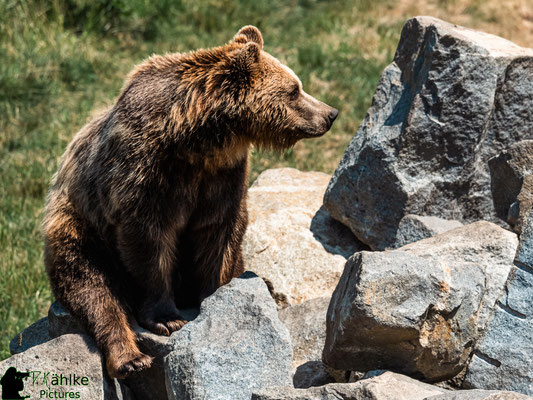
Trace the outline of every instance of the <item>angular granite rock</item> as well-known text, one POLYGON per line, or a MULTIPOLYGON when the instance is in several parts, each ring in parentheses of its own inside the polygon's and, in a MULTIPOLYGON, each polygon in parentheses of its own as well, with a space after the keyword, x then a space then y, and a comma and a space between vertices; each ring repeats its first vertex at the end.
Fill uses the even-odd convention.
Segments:
POLYGON ((517 244, 517 235, 489 222, 476 222, 397 249, 383 252, 359 252, 350 258, 332 298, 328 311, 326 341, 323 354, 324 363, 335 369, 366 371, 374 369, 389 369, 432 382, 445 380, 454 376, 464 368, 475 348, 476 343, 492 316, 498 300, 504 292, 506 280, 512 267, 517 244))
POLYGON ((505 292, 498 301, 495 315, 487 329, 483 338, 477 346, 468 368, 464 383, 466 387, 489 389, 510 390, 533 396, 533 256, 533 211, 526 219, 513 269, 506 283, 505 292))
POLYGON ((307 389, 295 389, 288 387, 270 388, 255 392, 252 397, 252 400, 336 400, 340 399, 345 400, 424 400, 436 395, 447 393, 448 391, 438 387, 423 383, 408 377, 390 372, 385 372, 371 378, 361 380, 355 383, 336 383, 318 387, 314 387, 307 389))
POLYGON ((9 348, 11 354, 14 355, 23 352, 32 347, 45 343, 51 339, 48 330, 49 325, 48 318, 44 317, 31 325, 18 334, 10 341, 9 348))
POLYGON ((508 222, 518 234, 521 232, 523 222, 527 214, 533 206, 533 140, 525 140, 514 144, 509 148, 490 160, 488 164, 490 169, 492 197, 497 215, 502 219, 508 222))
POLYGON ((392 247, 397 248, 419 240, 431 237, 443 232, 463 226, 461 222, 454 220, 448 220, 433 216, 421 216, 410 214, 408 214, 400 220, 395 242, 392 247))
POLYGON ((9 367, 14 367, 20 372, 30 372, 30 376, 23 380, 24 388, 18 393, 31 399, 48 398, 65 398, 65 393, 73 393, 66 398, 75 398, 97 400, 116 400, 117 396, 114 382, 107 375, 102 357, 91 338, 85 335, 75 334, 67 334, 30 348, 5 360, 0 363, 0 374, 4 374, 9 367), (58 381, 53 381, 55 376, 58 381))
POLYGON ((170 343, 172 350, 165 359, 168 392, 171 399, 226 399, 230 400, 249 399, 253 391, 266 387, 292 385, 291 376, 292 353, 289 332, 279 319, 275 304, 264 282, 253 273, 247 272, 239 278, 235 278, 202 302, 199 317, 171 335, 170 343))
POLYGON ((290 306, 279 311, 279 317, 283 324, 288 328, 291 339, 293 351, 293 385, 297 388, 307 388, 313 386, 319 386, 336 381, 334 374, 322 363, 322 352, 324 345, 326 334, 326 318, 330 297, 321 297, 323 298, 312 299, 300 304, 290 306))
POLYGON ((393 247, 400 221, 406 214, 431 215, 468 222, 483 219, 497 221, 490 193, 490 180, 487 161, 518 140, 533 139, 533 50, 520 47, 502 38, 450 24, 432 17, 415 17, 405 24, 394 60, 383 72, 366 117, 347 149, 326 191, 324 204, 331 216, 349 227, 360 240, 376 250, 393 247))
POLYGON ((249 222, 243 245, 243 252, 246 268, 271 281, 276 292, 286 296, 287 304, 296 304, 310 299, 331 295, 338 281, 347 258, 355 252, 365 248, 346 227, 329 217, 325 210, 320 210, 323 198, 330 176, 320 172, 303 172, 290 168, 267 170, 260 175, 249 190, 248 197, 249 222))

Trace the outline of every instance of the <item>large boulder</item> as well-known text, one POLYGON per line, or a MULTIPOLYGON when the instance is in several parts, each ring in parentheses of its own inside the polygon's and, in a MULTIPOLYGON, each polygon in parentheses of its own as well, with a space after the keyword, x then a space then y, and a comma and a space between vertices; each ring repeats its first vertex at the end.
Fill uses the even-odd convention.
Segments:
POLYGON ((25 378, 19 383, 20 395, 27 396, 31 399, 50 398, 76 398, 96 400, 112 400, 117 399, 115 384, 107 375, 103 359, 91 337, 79 334, 67 334, 41 344, 34 346, 1 362, 0 363, 0 375, 4 375, 12 366, 19 372, 29 372, 29 376, 25 378))
POLYGON ((230 400, 249 399, 253 391, 264 387, 291 385, 292 353, 289 333, 278 317, 275 304, 264 282, 253 273, 247 272, 239 278, 235 278, 202 302, 199 316, 193 321, 188 323, 179 331, 172 334, 170 341, 171 351, 165 359, 168 392, 171 399, 226 399, 230 400))
POLYGON ((504 151, 497 156, 489 160, 489 164, 491 179, 491 186, 493 201, 497 215, 502 219, 507 221, 517 233, 521 232, 523 222, 527 214, 533 205, 533 140, 525 140, 514 144, 508 149, 504 151))
POLYGON ((303 172, 290 168, 267 170, 260 175, 248 191, 249 224, 244 238, 243 251, 246 268, 271 281, 275 291, 287 299, 286 305, 295 304, 311 299, 331 295, 341 274, 347 257, 366 247, 360 243, 346 227, 331 218, 325 210, 321 210, 323 196, 331 176, 318 172, 303 172))
POLYGON ((533 250, 533 211, 531 211, 525 222, 514 266, 505 285, 505 291, 503 295, 498 301, 495 316, 486 330, 484 337, 477 346, 468 368, 464 383, 465 387, 512 390, 533 396, 533 250))
POLYGON ((495 215, 490 192, 490 180, 487 161, 518 140, 533 139, 533 50, 522 48, 502 38, 450 24, 432 17, 415 17, 405 24, 394 60, 383 72, 366 117, 348 147, 326 191, 324 204, 331 216, 349 227, 361 241, 378 250, 394 247, 399 223, 406 214, 430 215, 467 222, 482 220, 500 221, 495 215))
POLYGON ((328 311, 326 341, 323 354, 324 363, 336 369, 367 371, 374 369, 390 369, 432 382, 445 380, 453 377, 465 367, 494 312, 498 300, 504 292, 506 280, 512 268, 518 240, 515 234, 488 222, 476 222, 400 248, 383 252, 359 252, 350 258, 332 298, 328 311))
POLYGON ((279 317, 283 324, 288 328, 291 339, 293 351, 293 385, 297 388, 307 388, 313 386, 319 386, 336 381, 337 371, 332 371, 325 366, 322 361, 322 350, 324 346, 326 334, 326 318, 330 297, 321 297, 323 298, 312 299, 300 304, 294 305, 283 309, 279 311, 279 317))

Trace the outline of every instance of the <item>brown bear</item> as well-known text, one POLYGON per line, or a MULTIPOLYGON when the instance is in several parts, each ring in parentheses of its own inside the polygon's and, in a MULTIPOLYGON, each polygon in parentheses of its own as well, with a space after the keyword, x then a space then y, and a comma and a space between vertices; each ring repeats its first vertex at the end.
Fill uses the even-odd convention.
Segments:
POLYGON ((322 136, 331 126, 339 111, 305 94, 299 80, 291 70, 263 50, 263 38, 257 27, 245 26, 227 45, 187 53, 151 57, 132 72, 115 104, 81 129, 67 148, 48 194, 44 220, 45 262, 54 296, 83 323, 104 354, 109 376, 121 378, 151 365, 152 358, 140 351, 130 324, 133 318, 142 326, 160 335, 168 335, 185 325, 177 307, 193 306, 244 271, 241 244, 247 224, 246 201, 249 151, 252 144, 264 148, 285 149, 300 139, 322 136))

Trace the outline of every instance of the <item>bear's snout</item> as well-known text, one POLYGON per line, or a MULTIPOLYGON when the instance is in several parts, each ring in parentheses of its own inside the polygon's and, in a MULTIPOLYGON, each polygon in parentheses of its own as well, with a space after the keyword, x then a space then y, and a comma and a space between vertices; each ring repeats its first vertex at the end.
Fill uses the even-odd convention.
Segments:
POLYGON ((328 130, 330 129, 333 123, 337 117, 339 112, 337 109, 333 108, 328 115, 328 130))
POLYGON ((337 109, 333 109, 328 116, 329 119, 332 124, 337 117, 339 112, 337 109))

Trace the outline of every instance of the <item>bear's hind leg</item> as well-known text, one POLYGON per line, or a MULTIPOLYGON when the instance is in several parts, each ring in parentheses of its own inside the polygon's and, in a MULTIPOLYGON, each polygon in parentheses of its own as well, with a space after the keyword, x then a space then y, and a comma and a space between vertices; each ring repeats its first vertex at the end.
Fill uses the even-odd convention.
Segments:
POLYGON ((109 375, 113 378, 123 378, 134 372, 150 367, 153 358, 140 351, 136 343, 136 337, 129 324, 125 309, 111 285, 109 273, 106 273, 106 257, 110 257, 103 249, 102 243, 91 237, 87 224, 76 215, 68 203, 61 206, 56 203, 53 210, 48 210, 44 225, 45 243, 45 261, 52 288, 56 298, 72 312, 85 326, 88 331, 95 339, 106 359, 106 367, 109 375))

